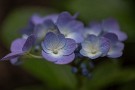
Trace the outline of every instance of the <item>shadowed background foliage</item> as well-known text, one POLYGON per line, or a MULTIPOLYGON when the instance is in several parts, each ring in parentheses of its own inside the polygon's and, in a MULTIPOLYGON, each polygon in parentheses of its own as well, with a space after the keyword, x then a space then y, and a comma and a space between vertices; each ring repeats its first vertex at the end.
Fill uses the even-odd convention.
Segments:
POLYGON ((42 15, 45 15, 53 13, 59 13, 63 11, 68 11, 73 14, 79 11, 79 19, 86 23, 85 25, 91 21, 96 20, 100 21, 100 20, 112 17, 116 18, 120 24, 122 30, 128 34, 128 39, 125 43, 125 48, 124 53, 122 57, 117 59, 102 59, 93 62, 96 64, 95 68, 92 73, 93 75, 92 79, 89 80, 81 76, 81 82, 76 78, 74 74, 71 73, 71 67, 64 65, 55 65, 49 62, 41 60, 31 59, 23 60, 24 64, 17 66, 11 65, 8 61, 0 62, 0 90, 64 90, 79 90, 77 89, 84 90, 135 90, 135 58, 134 54, 135 50, 135 4, 134 0, 0 0, 0 56, 1 58, 5 55, 10 52, 9 50, 11 42, 16 38, 20 36, 18 32, 22 27, 26 26, 31 15, 35 13, 38 13, 42 15))

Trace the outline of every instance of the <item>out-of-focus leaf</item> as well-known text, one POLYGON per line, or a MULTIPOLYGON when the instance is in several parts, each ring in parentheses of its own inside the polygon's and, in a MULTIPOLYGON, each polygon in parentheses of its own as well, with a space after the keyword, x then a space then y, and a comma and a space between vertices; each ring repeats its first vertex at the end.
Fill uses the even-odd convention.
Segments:
POLYGON ((134 90, 135 88, 135 82, 134 81, 130 81, 132 82, 124 83, 124 85, 121 85, 121 88, 120 86, 118 90, 134 90))
POLYGON ((45 87, 37 85, 33 85, 35 86, 28 86, 16 88, 15 90, 46 90, 45 87))
POLYGON ((56 13, 52 11, 55 11, 51 9, 46 9, 39 7, 21 7, 23 8, 18 8, 12 11, 11 11, 4 21, 2 27, 2 35, 1 37, 6 46, 9 47, 12 41, 17 38, 21 37, 19 33, 19 29, 20 30, 25 27, 26 27, 30 19, 30 18, 33 14, 37 14, 46 15, 50 13, 52 13, 50 12, 56 13))
POLYGON ((123 0, 75 0, 73 1, 67 6, 68 10, 75 12, 79 12, 80 14, 79 18, 88 23, 89 22, 95 20, 100 20, 105 19, 111 17, 112 17, 116 18, 119 22, 122 30, 128 34, 128 42, 134 42, 135 37, 134 32, 135 34, 135 22, 134 18, 132 14, 133 13, 132 6, 131 8, 129 4, 128 6, 128 3, 123 0))
POLYGON ((58 65, 51 63, 47 61, 34 59, 28 59, 30 60, 25 60, 25 63, 23 64, 23 68, 28 70, 31 73, 41 80, 47 85, 53 88, 64 88, 75 89, 77 84, 77 82, 74 75, 71 72, 71 68, 69 66, 65 65, 58 65))
POLYGON ((121 69, 118 64, 117 64, 106 62, 102 63, 101 65, 97 66, 93 73, 93 78, 90 80, 86 80, 85 83, 87 88, 90 88, 87 90, 99 90, 104 87, 111 84, 112 83, 119 83, 117 84, 121 83, 128 82, 132 80, 135 80, 135 70, 130 68, 125 69, 121 69))

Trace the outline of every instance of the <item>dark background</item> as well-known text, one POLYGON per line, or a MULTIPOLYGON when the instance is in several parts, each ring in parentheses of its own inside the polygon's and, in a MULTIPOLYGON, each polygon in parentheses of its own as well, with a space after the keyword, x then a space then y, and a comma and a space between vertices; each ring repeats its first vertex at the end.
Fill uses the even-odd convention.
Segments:
MULTIPOLYGON (((1 58, 5 55, 10 52, 9 48, 11 41, 8 41, 11 36, 11 40, 16 39, 12 35, 19 34, 12 32, 12 27, 10 31, 7 29, 8 25, 9 24, 5 24, 9 22, 14 25, 18 25, 17 22, 21 22, 23 20, 23 14, 20 10, 23 8, 23 12, 26 10, 26 13, 25 12, 24 15, 28 12, 27 9, 28 7, 34 14, 34 10, 36 12, 39 10, 44 13, 47 9, 47 12, 57 12, 68 11, 72 13, 79 12, 80 14, 79 19, 87 23, 92 20, 101 20, 109 17, 113 17, 117 19, 119 22, 121 26, 122 30, 128 34, 128 39, 125 43, 125 47, 123 56, 117 60, 115 60, 99 61, 99 68, 97 63, 97 69, 94 70, 102 74, 98 76, 97 80, 93 80, 93 85, 91 90, 133 90, 135 89, 135 1, 133 0, 94 0, 42 0, 0 0, 0 56, 1 58), (15 23, 15 21, 11 21, 14 14, 13 15, 15 9, 18 14, 16 15, 22 15, 19 19, 18 16, 15 23), (104 81, 107 80, 104 85, 103 85, 99 83, 104 83, 101 81, 104 81), (11 32, 11 34, 9 35, 4 32, 11 32), (111 73, 108 76, 108 78, 105 73, 111 73), (96 84, 100 88, 95 88, 96 84), (111 70, 107 69, 107 71, 106 68, 110 68, 111 70), (104 66, 104 62, 105 64, 107 66, 104 66), (107 79, 103 79, 106 77, 107 79), (10 20, 7 19, 11 18, 10 20), (103 70, 104 74, 102 72, 103 70), (110 80, 110 82, 107 81, 110 80), (7 37, 8 39, 5 38, 7 37), (120 71, 120 76, 119 74, 120 71), (113 74, 115 73, 116 75, 113 74)), ((0 62, 0 90, 52 90, 61 89, 51 85, 53 86, 47 84, 49 79, 41 80, 43 79, 38 77, 43 76, 41 75, 33 74, 38 72, 33 72, 29 67, 32 63, 24 65, 25 66, 16 66, 12 65, 7 61, 3 61, 5 62, 0 62)), ((82 90, 89 90, 91 89, 85 88, 88 87, 84 85, 82 90)), ((23 27, 25 25, 20 25, 19 27, 23 27)), ((68 90, 69 90, 68 87, 63 87, 68 90)), ((42 73, 45 70, 41 70, 42 73)), ((44 77, 47 78, 47 76, 44 77)), ((27 23, 24 24, 26 25, 27 23)), ((56 83, 51 83, 54 84, 56 83)))

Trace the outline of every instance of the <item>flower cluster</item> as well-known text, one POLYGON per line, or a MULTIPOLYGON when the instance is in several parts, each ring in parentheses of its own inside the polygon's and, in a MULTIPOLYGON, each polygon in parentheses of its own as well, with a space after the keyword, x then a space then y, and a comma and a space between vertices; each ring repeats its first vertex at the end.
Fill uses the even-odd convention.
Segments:
MULTIPOLYGON (((63 12, 59 14, 54 14, 43 17, 40 16, 36 14, 31 17, 28 26, 24 28, 21 30, 22 38, 19 38, 13 41, 11 45, 11 53, 7 55, 3 58, 0 60, 9 60, 14 64, 18 63, 18 62, 21 58, 25 56, 39 58, 43 58, 48 61, 52 62, 56 64, 68 64, 72 62, 73 60, 77 60, 74 58, 80 58, 84 57, 92 60, 101 57, 117 58, 121 56, 124 48, 123 40, 124 42, 127 38, 127 35, 123 32, 121 31, 117 21, 111 18, 104 20, 101 22, 92 22, 87 26, 85 27, 83 23, 81 21, 77 20, 77 14, 76 14, 72 16, 69 12, 63 12)), ((81 69, 83 73, 87 71, 86 68, 85 69, 81 69)), ((77 72, 77 68, 73 68, 73 71, 77 72)), ((84 68, 85 67, 86 66, 81 64, 80 67, 84 68)))

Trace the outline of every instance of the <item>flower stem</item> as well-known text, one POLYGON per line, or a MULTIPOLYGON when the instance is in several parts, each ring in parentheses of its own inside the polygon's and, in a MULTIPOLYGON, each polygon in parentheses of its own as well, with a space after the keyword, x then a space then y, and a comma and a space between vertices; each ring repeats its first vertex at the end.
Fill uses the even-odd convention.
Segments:
POLYGON ((43 57, 41 56, 34 55, 29 53, 28 56, 39 59, 43 59, 43 57))

